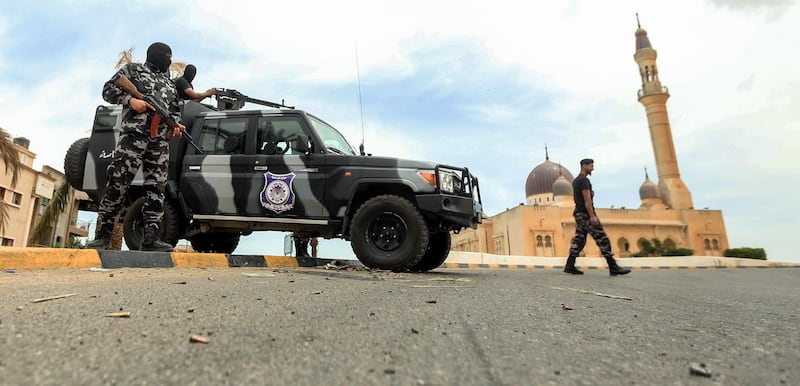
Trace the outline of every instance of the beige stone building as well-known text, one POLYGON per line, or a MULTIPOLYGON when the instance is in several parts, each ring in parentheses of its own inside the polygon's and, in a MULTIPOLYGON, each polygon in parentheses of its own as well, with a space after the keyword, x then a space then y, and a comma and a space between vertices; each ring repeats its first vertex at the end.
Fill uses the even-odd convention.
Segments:
MULTIPOLYGON (((597 208, 596 211, 610 239, 616 256, 627 257, 640 251, 643 242, 658 238, 665 249, 678 248, 692 249, 695 255, 721 256, 723 251, 729 247, 722 212, 718 210, 694 210, 690 190, 681 180, 666 105, 670 93, 660 82, 656 60, 657 52, 652 47, 645 30, 640 27, 635 31, 636 43, 635 61, 638 65, 642 84, 637 99, 644 106, 651 137, 658 175, 658 183, 651 181, 647 172, 639 190, 641 204, 637 209, 619 208, 597 208)), ((467 230, 452 236, 452 250, 523 256, 567 257, 571 239, 575 231, 573 191, 572 186, 573 176, 566 168, 550 160, 546 152, 545 160, 531 171, 526 182, 526 203, 487 218, 476 230, 467 230)), ((599 249, 592 240, 588 240, 582 256, 601 257, 599 249)))
POLYGON ((8 211, 8 221, 0 234, 0 245, 17 247, 34 246, 42 246, 53 247, 64 246, 73 237, 87 237, 90 223, 77 221, 79 201, 89 200, 85 193, 72 190, 66 201, 65 209, 52 226, 45 231, 40 240, 28 243, 31 234, 38 221, 58 188, 65 179, 63 173, 45 164, 42 171, 36 171, 32 166, 37 155, 28 149, 29 141, 24 138, 15 138, 14 143, 19 154, 21 166, 16 186, 11 187, 12 175, 6 171, 4 162, 0 158, 0 198, 6 203, 8 211))

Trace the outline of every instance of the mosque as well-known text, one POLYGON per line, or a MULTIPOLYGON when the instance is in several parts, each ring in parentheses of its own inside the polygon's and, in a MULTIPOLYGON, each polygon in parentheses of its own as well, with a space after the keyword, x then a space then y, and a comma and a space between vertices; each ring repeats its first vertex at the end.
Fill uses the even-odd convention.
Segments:
MULTIPOLYGON (((694 209, 690 191, 681 179, 673 142, 666 105, 670 93, 661 84, 656 63, 657 53, 652 47, 645 30, 639 25, 635 33, 636 47, 635 58, 643 84, 637 95, 646 112, 658 175, 658 182, 651 181, 646 171, 644 180, 639 189, 641 203, 638 209, 618 208, 596 208, 597 213, 612 243, 613 250, 616 257, 629 257, 642 250, 645 243, 655 239, 661 241, 663 249, 684 248, 693 250, 695 255, 720 256, 729 246, 721 210, 694 209)), ((526 181, 526 203, 487 218, 475 230, 469 229, 453 235, 451 249, 457 251, 478 252, 502 255, 557 257, 566 257, 575 231, 573 191, 572 184, 574 176, 563 166, 550 160, 546 150, 544 162, 533 168, 526 181)), ((590 236, 581 256, 601 257, 599 249, 590 236)))

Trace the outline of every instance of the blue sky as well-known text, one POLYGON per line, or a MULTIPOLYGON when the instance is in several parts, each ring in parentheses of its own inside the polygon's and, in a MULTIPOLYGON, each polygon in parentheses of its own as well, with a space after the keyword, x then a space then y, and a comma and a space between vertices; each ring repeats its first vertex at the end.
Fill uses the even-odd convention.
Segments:
MULTIPOLYGON (((593 179, 599 207, 639 207, 638 191, 646 166, 654 178, 656 174, 645 114, 635 95, 641 84, 633 57, 637 11, 658 55, 661 82, 671 90, 668 108, 682 178, 691 190, 696 208, 722 209, 731 247, 765 247, 770 260, 800 261, 793 244, 800 174, 793 155, 800 144, 800 72, 796 47, 800 47, 800 10, 795 1, 591 1, 533 2, 504 1, 346 1, 309 1, 252 3, 207 1, 142 1, 138 3, 106 1, 29 1, 3 4, 0 15, 0 125, 14 136, 27 136, 37 157, 36 168, 47 164, 63 170, 63 156, 72 141, 88 135, 103 83, 110 77, 121 51, 134 47, 134 60, 143 60, 147 45, 158 40, 172 45, 174 60, 197 65, 196 88, 227 87, 261 99, 281 100, 318 115, 341 130, 354 145, 361 142, 362 124, 357 85, 360 76, 366 146, 372 154, 427 160, 466 166, 481 178, 485 210, 490 216, 525 201, 525 178, 543 159, 546 145, 552 158, 576 173, 578 160, 587 156, 597 160, 593 179)), ((282 233, 259 233, 243 238, 237 253, 282 254, 282 233)), ((325 256, 352 257, 347 243, 325 240, 320 247, 325 256)))

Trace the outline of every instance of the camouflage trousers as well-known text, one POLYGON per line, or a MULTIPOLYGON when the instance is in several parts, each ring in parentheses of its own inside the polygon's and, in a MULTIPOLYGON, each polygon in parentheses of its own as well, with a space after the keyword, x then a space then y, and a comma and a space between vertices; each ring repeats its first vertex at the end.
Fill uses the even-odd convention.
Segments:
POLYGON ((137 172, 143 166, 144 181, 143 186, 145 197, 142 209, 145 225, 160 224, 163 214, 164 186, 167 176, 167 167, 169 156, 169 146, 167 141, 159 137, 151 139, 141 132, 122 132, 114 154, 114 158, 107 168, 107 179, 106 190, 100 203, 98 212, 100 217, 100 223, 97 231, 103 227, 111 229, 117 216, 123 208, 127 191, 137 172))
POLYGON ((592 236, 604 257, 608 258, 613 256, 611 247, 611 243, 600 222, 595 226, 591 225, 588 213, 579 212, 574 214, 576 225, 576 232, 570 243, 569 256, 574 257, 578 256, 585 246, 588 233, 592 236))

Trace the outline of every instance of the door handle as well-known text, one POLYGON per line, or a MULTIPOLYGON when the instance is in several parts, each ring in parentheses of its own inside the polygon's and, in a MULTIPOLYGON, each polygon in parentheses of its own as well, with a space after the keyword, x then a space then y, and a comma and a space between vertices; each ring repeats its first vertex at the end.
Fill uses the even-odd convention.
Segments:
POLYGON ((266 166, 254 166, 254 170, 259 171, 267 171, 268 169, 268 167, 266 166))
POLYGON ((197 165, 189 165, 188 168, 189 171, 199 171, 201 170, 201 166, 197 165))

